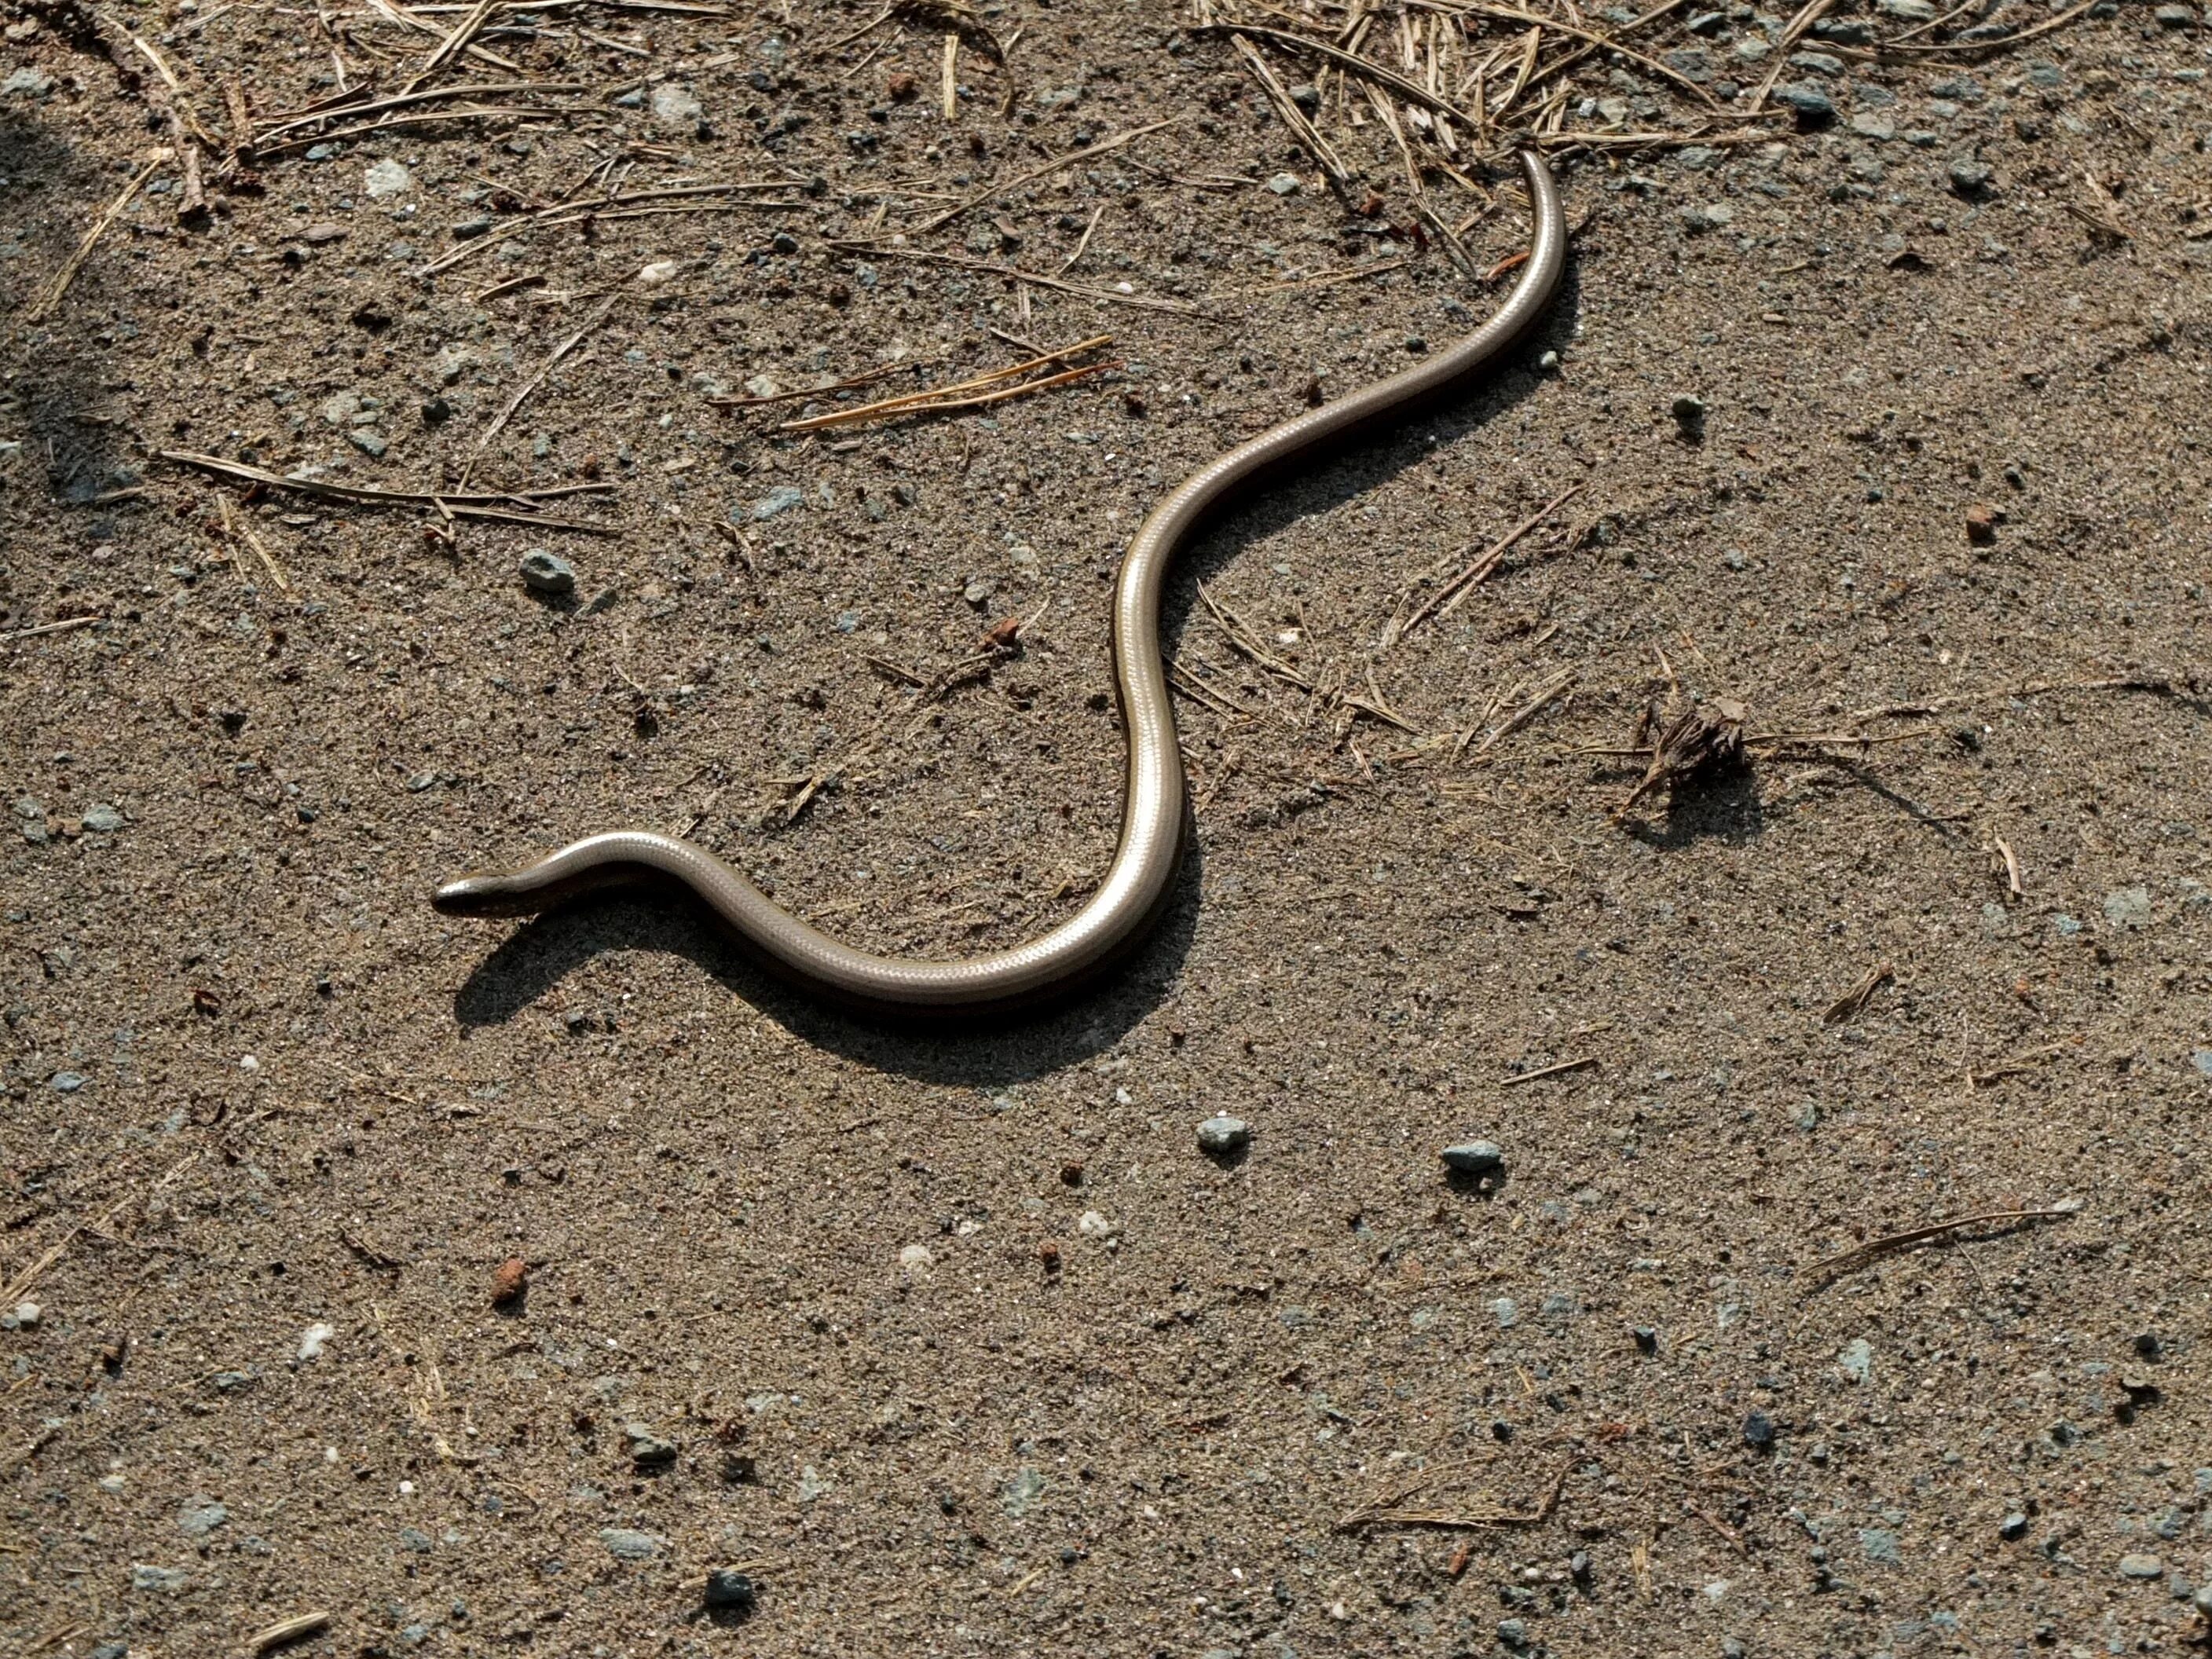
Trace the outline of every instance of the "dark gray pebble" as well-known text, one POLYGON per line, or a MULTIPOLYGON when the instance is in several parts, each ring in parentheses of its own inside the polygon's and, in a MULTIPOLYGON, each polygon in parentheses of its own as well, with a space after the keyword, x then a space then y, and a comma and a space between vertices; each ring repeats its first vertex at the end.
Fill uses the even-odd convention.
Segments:
POLYGON ((567 561, 543 550, 532 550, 524 556, 520 567, 522 581, 532 592, 546 596, 564 596, 573 592, 576 584, 575 571, 567 561))
POLYGON ((710 1610, 744 1612, 752 1609, 757 1599, 756 1585, 746 1574, 729 1569, 715 1569, 707 1575, 703 1595, 704 1605, 710 1610))
POLYGON ((1439 1155, 1446 1166, 1455 1173, 1479 1176, 1498 1173, 1504 1167, 1503 1150, 1494 1143, 1485 1140, 1476 1140, 1448 1146, 1439 1155))

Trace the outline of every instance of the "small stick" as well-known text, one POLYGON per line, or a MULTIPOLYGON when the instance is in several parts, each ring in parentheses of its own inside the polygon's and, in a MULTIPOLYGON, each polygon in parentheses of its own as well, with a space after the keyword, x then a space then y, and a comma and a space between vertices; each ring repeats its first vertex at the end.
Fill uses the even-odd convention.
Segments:
POLYGON ((830 384, 765 395, 742 397, 718 396, 708 398, 710 405, 726 410, 747 410, 793 401, 803 401, 836 392, 851 389, 903 372, 921 369, 930 365, 923 359, 889 365, 830 384))
POLYGON ((544 365, 516 393, 489 425, 475 445, 463 470, 464 482, 470 468, 531 394, 545 381, 555 368, 606 319, 620 296, 610 294, 583 324, 556 348, 544 365))
MULTIPOLYGON (((828 245, 836 251, 860 254, 872 258, 898 258, 944 264, 998 276, 1012 282, 1026 283, 1102 302, 1193 316, 1206 315, 1200 307, 1178 301, 1086 287, 1057 277, 985 260, 925 250, 890 247, 873 243, 834 240, 828 245)), ((490 239, 479 239, 463 246, 476 246, 490 239)))
POLYGON ((1824 1024, 1847 1023, 1862 1012, 1879 986, 1894 979, 1893 964, 1886 961, 1871 969, 1843 996, 1824 1011, 1821 1019, 1824 1024))
POLYGON ((957 60, 961 38, 956 31, 944 35, 942 65, 942 114, 946 122, 957 121, 957 60))
POLYGON ((1060 168, 1120 149, 1137 138, 1175 124, 1173 117, 1118 133, 1091 145, 1050 159, 1022 173, 976 191, 915 228, 912 234, 920 234, 937 230, 994 197, 1060 168))
POLYGON ((368 504, 429 507, 451 516, 519 523, 543 528, 602 535, 617 533, 611 526, 501 509, 491 503, 507 501, 527 507, 559 495, 611 490, 615 486, 605 483, 568 486, 542 491, 462 495, 380 490, 369 488, 330 484, 320 480, 294 478, 245 464, 189 452, 155 452, 161 458, 235 480, 270 489, 285 489, 327 499, 356 501, 368 504))
POLYGON ((1411 617, 1384 641, 1385 647, 1405 636, 1431 614, 1447 615, 1456 609, 1465 592, 1488 578, 1508 550, 1586 487, 1577 483, 1511 530, 1437 591, 1411 617))
POLYGON ((476 303, 482 304, 492 299, 526 289, 543 285, 546 280, 545 275, 540 272, 527 274, 503 280, 487 288, 472 296, 476 303))
POLYGON ((250 526, 242 526, 237 519, 229 495, 218 495, 218 504, 227 535, 234 541, 243 540, 258 556, 280 590, 289 592, 291 586, 289 577, 250 526))
POLYGON ((1570 1060, 1534 1071, 1508 1076, 1501 1080, 1500 1087, 1514 1087, 1540 1079, 1591 1067, 1598 1063, 1596 1056, 1593 1055, 1570 1060))
POLYGON ((1262 89, 1285 125, 1327 174, 1336 189, 1348 194, 1357 181, 1354 173, 1295 102, 1264 57, 1241 34, 1232 34, 1232 41, 1238 53, 1261 84, 1262 89))
POLYGON ((1241 291, 1243 297, 1256 297, 1272 294, 1318 287, 1365 278, 1403 269, 1413 262, 1409 257, 1376 261, 1364 265, 1333 269, 1305 276, 1262 285, 1241 291))
POLYGON ((485 82, 429 89, 321 108, 307 113, 283 118, 257 135, 258 142, 264 144, 302 128, 313 126, 340 118, 352 118, 432 103, 475 97, 546 94, 587 90, 588 83, 579 82, 485 82))
POLYGON ((781 424, 779 430, 807 431, 915 410, 915 407, 963 406, 938 404, 930 400, 967 396, 996 387, 986 401, 1060 382, 1076 374, 1094 374, 1117 364, 1098 364, 1012 388, 999 387, 1000 382, 1109 345, 1113 337, 1102 335, 951 386, 914 392, 871 404, 781 424))
POLYGON ((301 1638, 321 1632, 331 1624, 332 1616, 328 1610, 319 1609, 282 1620, 265 1628, 248 1639, 247 1650, 252 1656, 260 1656, 301 1638))
POLYGON ((833 412, 803 421, 781 423, 779 431, 810 431, 875 418, 891 418, 902 415, 945 412, 988 405, 1102 374, 1123 366, 1121 359, 1085 366, 1025 383, 940 402, 893 401, 890 405, 875 405, 860 410, 833 412))
POLYGON ((896 7, 887 7, 872 21, 860 28, 828 44, 823 50, 825 53, 836 51, 860 40, 891 19, 896 12, 896 7))
POLYGON ((1103 215, 1104 204, 1101 203, 1094 210, 1085 228, 1073 251, 1062 264, 1056 274, 1064 275, 1079 261, 1087 249, 1091 238, 1103 215))
POLYGON ((158 169, 173 159, 173 152, 166 148, 156 149, 120 193, 97 218, 50 286, 46 296, 29 313, 26 320, 35 323, 46 320, 54 314, 94 247, 158 169))
POLYGON ((2020 865, 2013 846, 2002 836, 1993 837, 1995 847, 2002 860, 2006 872, 2008 894, 2015 899, 2024 897, 2024 890, 2021 883, 2020 865))
POLYGON ((64 632, 106 620, 104 614, 94 614, 68 618, 55 622, 25 628, 0 635, 0 644, 64 632))
POLYGON ((2002 37, 1978 41, 1908 45, 1900 40, 1882 43, 1875 51, 1914 54, 1985 52, 2004 49, 2062 27, 2088 12, 2099 0, 2080 0, 2080 3, 2044 21, 2002 37))
POLYGON ((2078 1204, 2070 1203, 2043 1209, 2020 1208, 1984 1212, 1946 1220, 1880 1238, 1813 1265, 1808 1273, 1832 1274, 1855 1269, 1882 1254, 1964 1229, 1997 1223, 2048 1219, 2066 1221, 2080 1212, 2078 1204))
POLYGON ((205 193, 199 149, 195 145, 185 145, 183 150, 183 180, 175 216, 180 225, 191 226, 205 219, 210 211, 205 193))
POLYGON ((503 0, 478 0, 478 3, 447 34, 404 88, 410 93, 443 69, 456 56, 467 47, 501 3, 503 0))
POLYGON ((1808 3, 1792 18, 1775 47, 1773 65, 1749 98, 1748 109, 1754 113, 1760 109, 1787 65, 1789 57, 1798 39, 1830 9, 1834 0, 1808 0, 1808 3))
POLYGON ((2030 1073, 2038 1065, 2060 1056, 2081 1046, 2085 1038, 2078 1034, 2057 1042, 2017 1055, 1984 1072, 1967 1071, 1966 1080, 1968 1092, 1972 1093, 1993 1082, 2030 1073))

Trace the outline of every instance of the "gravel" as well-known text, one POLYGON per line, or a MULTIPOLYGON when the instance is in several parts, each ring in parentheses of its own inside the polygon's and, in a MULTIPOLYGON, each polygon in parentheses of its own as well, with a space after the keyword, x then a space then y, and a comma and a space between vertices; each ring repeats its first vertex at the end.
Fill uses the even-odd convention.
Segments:
POLYGON ((576 574, 568 561, 544 550, 532 550, 524 555, 519 567, 522 582, 532 592, 548 597, 559 597, 573 593, 576 585, 576 574))
POLYGON ((179 1528, 188 1537, 197 1539, 203 1538, 228 1522, 228 1511, 222 1504, 201 1497, 195 1497, 187 1500, 180 1509, 178 1519, 179 1528))
POLYGON ((751 1578, 742 1571, 724 1568, 710 1571, 706 1577, 702 1596, 704 1606, 710 1611, 744 1613, 751 1610, 757 1601, 757 1589, 751 1578))
POLYGON ((619 1560, 629 1562, 643 1562, 657 1558, 666 1546, 666 1540, 653 1534, 630 1528, 611 1528, 601 1529, 598 1534, 599 1540, 607 1552, 619 1560))
POLYGON ((1249 1126, 1241 1118, 1226 1115, 1216 1115, 1198 1124, 1196 1133, 1198 1145, 1203 1153, 1216 1157, 1235 1152, 1249 1145, 1251 1134, 1249 1126))
POLYGON ((1497 1144, 1486 1140, 1474 1140, 1443 1147, 1439 1155, 1448 1170, 1455 1174, 1480 1177, 1501 1173, 1504 1164, 1504 1154, 1497 1144))

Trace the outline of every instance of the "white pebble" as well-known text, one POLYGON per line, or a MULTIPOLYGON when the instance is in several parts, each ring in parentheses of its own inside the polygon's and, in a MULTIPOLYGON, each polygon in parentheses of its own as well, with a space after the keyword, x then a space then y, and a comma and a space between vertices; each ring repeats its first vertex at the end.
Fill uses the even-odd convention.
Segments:
POLYGON ((313 1360, 322 1356, 328 1342, 336 1334, 335 1328, 327 1323, 318 1322, 309 1326, 303 1334, 298 1350, 298 1358, 302 1361, 313 1360))

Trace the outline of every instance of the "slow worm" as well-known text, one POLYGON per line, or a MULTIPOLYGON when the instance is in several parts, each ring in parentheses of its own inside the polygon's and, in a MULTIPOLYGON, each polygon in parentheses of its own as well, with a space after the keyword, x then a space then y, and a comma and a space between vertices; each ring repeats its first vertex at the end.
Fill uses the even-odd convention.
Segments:
POLYGON ((876 1013, 978 1015, 1035 1003, 1073 988, 1123 957, 1152 927, 1168 900, 1182 851, 1186 815, 1185 779, 1160 648, 1159 613, 1164 578, 1176 550, 1224 501, 1261 475, 1278 473, 1407 411, 1486 367, 1523 336, 1555 295, 1565 264, 1566 233, 1557 188, 1546 163, 1533 149, 1519 152, 1533 212, 1532 246, 1505 304, 1471 336, 1413 367, 1279 424, 1216 458, 1163 500, 1138 530, 1123 556, 1112 605, 1113 665, 1128 744, 1121 839, 1104 880, 1077 915, 1040 937, 1012 948, 955 960, 905 960, 863 952, 826 935, 782 910, 731 866, 702 848, 671 836, 631 830, 590 836, 514 872, 468 874, 437 888, 432 903, 448 915, 497 916, 534 914, 589 889, 644 880, 672 880, 687 887, 774 969, 814 994, 876 1013))

